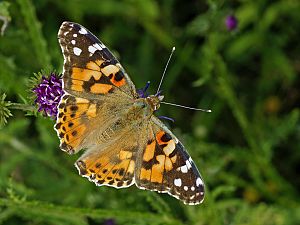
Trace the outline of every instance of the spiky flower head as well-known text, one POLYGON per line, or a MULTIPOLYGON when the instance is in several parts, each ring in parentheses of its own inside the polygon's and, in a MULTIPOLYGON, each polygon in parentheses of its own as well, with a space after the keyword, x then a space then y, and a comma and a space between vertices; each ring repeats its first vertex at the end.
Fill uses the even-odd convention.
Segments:
POLYGON ((35 94, 36 98, 34 102, 39 106, 38 111, 43 113, 47 116, 54 118, 56 118, 56 117, 58 110, 58 105, 62 96, 64 92, 62 88, 62 81, 61 76, 53 72, 48 75, 49 76, 42 75, 40 81, 32 90, 35 94))
POLYGON ((8 119, 12 115, 9 109, 9 106, 11 106, 11 102, 10 101, 6 101, 6 94, 2 94, 0 97, 0 128, 6 124, 7 122, 7 117, 8 119))

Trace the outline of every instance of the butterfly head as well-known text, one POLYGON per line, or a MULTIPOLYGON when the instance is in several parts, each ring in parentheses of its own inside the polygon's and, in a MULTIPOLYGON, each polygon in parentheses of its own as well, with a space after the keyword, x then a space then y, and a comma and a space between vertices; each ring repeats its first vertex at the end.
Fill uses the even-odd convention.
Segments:
POLYGON ((164 96, 160 94, 163 92, 160 90, 154 95, 148 95, 147 90, 148 89, 150 85, 150 81, 148 81, 145 87, 141 89, 137 89, 138 98, 143 99, 142 102, 148 106, 150 106, 145 108, 149 108, 151 112, 150 111, 151 115, 153 112, 158 110, 160 106, 160 102, 163 100, 164 96))
POLYGON ((155 111, 159 109, 160 105, 160 103, 162 100, 164 96, 160 95, 158 96, 154 95, 150 95, 145 98, 139 98, 134 101, 133 106, 129 111, 128 113, 129 117, 127 118, 132 118, 133 120, 137 120, 137 118, 147 118, 152 116, 155 111))
POLYGON ((158 110, 160 106, 160 102, 163 100, 164 96, 162 95, 151 95, 145 98, 145 99, 148 104, 151 108, 153 112, 158 110))

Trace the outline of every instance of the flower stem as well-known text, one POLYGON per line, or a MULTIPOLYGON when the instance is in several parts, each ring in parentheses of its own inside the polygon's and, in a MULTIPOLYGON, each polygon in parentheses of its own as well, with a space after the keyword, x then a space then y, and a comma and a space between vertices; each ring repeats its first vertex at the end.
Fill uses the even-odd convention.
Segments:
POLYGON ((10 103, 12 104, 8 107, 12 109, 17 109, 25 111, 36 111, 36 107, 33 106, 33 105, 18 103, 10 103))

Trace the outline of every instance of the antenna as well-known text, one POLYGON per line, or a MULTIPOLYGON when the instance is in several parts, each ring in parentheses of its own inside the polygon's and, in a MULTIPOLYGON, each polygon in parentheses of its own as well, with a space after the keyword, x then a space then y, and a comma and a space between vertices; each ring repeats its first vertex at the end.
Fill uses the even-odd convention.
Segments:
POLYGON ((158 94, 163 80, 167 69, 169 63, 174 51, 175 51, 175 47, 173 47, 167 62, 165 67, 164 70, 163 74, 160 81, 157 91, 155 95, 157 95, 158 94))
POLYGON ((159 102, 163 104, 175 106, 188 109, 199 111, 208 112, 208 113, 213 112, 209 109, 207 109, 195 108, 186 106, 172 103, 166 102, 165 102, 161 101, 163 102, 159 102))
MULTIPOLYGON (((173 47, 167 62, 163 72, 163 74, 160 81, 157 91, 155 95, 155 96, 159 96, 161 92, 160 89, 162 82, 166 73, 167 68, 169 64, 171 58, 175 50, 175 47, 173 47)), ((196 108, 186 106, 172 103, 160 101, 160 103, 168 105, 170 105, 174 106, 188 109, 193 110, 207 112, 209 113, 212 112, 210 109, 206 109, 196 108)), ((160 100, 162 100, 161 98, 160 100)))

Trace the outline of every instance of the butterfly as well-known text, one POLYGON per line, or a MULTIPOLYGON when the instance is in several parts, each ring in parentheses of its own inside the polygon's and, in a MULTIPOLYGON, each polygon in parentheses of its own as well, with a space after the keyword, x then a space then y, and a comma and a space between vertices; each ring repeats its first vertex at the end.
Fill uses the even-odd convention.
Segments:
POLYGON ((70 154, 74 154, 85 148, 84 152, 75 163, 80 175, 87 178, 99 186, 105 185, 117 188, 125 188, 134 184, 139 188, 171 195, 187 204, 200 204, 204 198, 204 184, 199 172, 185 148, 174 135, 153 113, 159 108, 163 96, 159 94, 140 97, 133 83, 119 62, 102 42, 83 26, 72 22, 63 22, 57 34, 64 58, 63 79, 63 88, 65 92, 58 106, 58 113, 55 128, 60 140, 60 148, 70 154))

